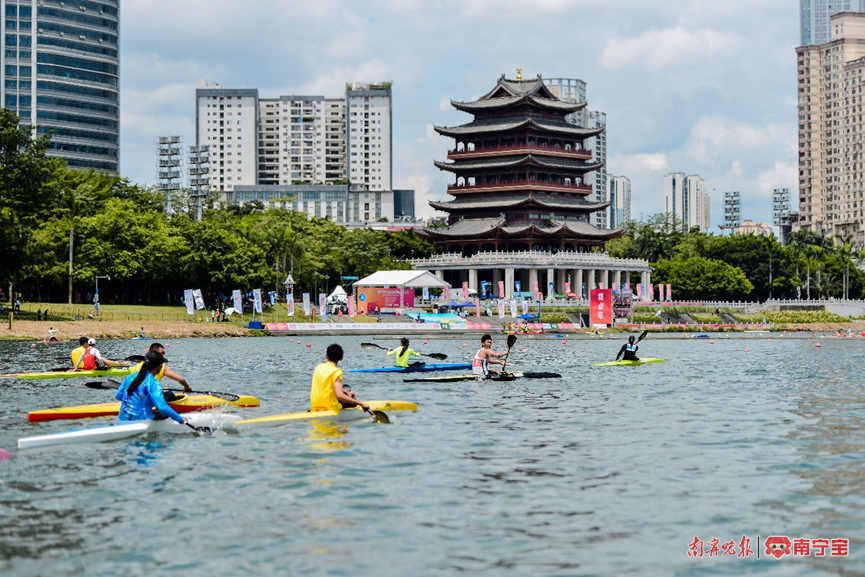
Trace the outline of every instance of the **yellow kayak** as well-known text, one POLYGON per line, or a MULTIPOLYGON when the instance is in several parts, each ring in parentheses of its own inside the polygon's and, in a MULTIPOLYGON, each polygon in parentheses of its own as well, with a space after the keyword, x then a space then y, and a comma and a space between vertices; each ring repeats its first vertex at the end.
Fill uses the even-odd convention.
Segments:
MULTIPOLYGON (((276 425, 294 421, 304 421, 326 419, 340 421, 347 421, 371 418, 368 413, 357 407, 344 409, 338 413, 329 410, 325 411, 306 411, 274 415, 237 421, 233 423, 234 427, 240 428, 257 425, 276 425)), ((380 411, 386 413, 400 411, 417 411, 417 405, 411 402, 397 401, 366 401, 372 411, 380 411)))
MULTIPOLYGON (((233 395, 224 398, 210 395, 198 394, 184 395, 179 393, 176 399, 168 402, 169 406, 179 413, 185 413, 229 406, 247 408, 261 406, 258 398, 251 396, 238 396, 236 401, 233 395)), ((105 403, 40 410, 28 413, 28 421, 44 421, 66 419, 77 419, 119 415, 120 402, 105 403)))

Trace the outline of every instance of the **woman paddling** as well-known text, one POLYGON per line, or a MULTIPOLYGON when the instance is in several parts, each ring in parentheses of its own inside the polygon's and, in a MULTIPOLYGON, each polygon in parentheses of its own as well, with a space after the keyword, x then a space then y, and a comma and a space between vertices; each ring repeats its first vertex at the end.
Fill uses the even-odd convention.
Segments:
POLYGON ((414 356, 418 357, 422 355, 409 348, 409 339, 404 337, 400 339, 401 348, 397 349, 388 349, 387 356, 391 356, 396 355, 395 367, 408 368, 409 366, 416 367, 423 366, 425 362, 414 362, 409 365, 409 357, 414 356))
POLYGON ((628 339, 628 343, 623 345, 620 350, 616 357, 617 362, 621 356, 624 355, 623 360, 628 361, 638 361, 640 360, 636 355, 638 348, 637 344, 635 342, 635 338, 632 334, 628 339))
POLYGON ((164 363, 164 356, 156 352, 147 352, 142 369, 126 377, 118 389, 115 398, 121 402, 118 417, 120 421, 158 420, 170 418, 184 425, 187 421, 166 403, 161 386, 155 375, 159 373, 164 363), (153 412, 154 405, 159 413, 153 412))

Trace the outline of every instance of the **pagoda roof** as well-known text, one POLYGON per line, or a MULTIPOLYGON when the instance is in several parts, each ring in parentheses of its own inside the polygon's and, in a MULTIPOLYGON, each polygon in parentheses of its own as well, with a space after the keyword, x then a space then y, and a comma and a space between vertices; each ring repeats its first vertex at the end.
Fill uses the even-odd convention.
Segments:
POLYGON ((472 135, 479 135, 498 132, 512 131, 520 129, 534 129, 540 132, 553 133, 565 136, 571 136, 578 139, 590 138, 604 132, 605 128, 580 128, 566 122, 543 119, 529 118, 488 118, 483 119, 476 119, 470 123, 454 127, 433 127, 440 134, 450 137, 456 137, 472 135))
POLYGON ((543 98, 558 100, 555 96, 544 83, 539 73, 535 79, 521 80, 513 80, 507 79, 503 73, 499 78, 495 87, 489 92, 478 99, 481 100, 487 100, 499 97, 534 95, 538 95, 543 98))
POLYGON ((620 237, 624 233, 623 229, 608 230, 599 228, 586 222, 578 221, 548 221, 545 225, 532 222, 509 225, 504 217, 497 218, 463 219, 444 229, 436 229, 424 228, 423 232, 431 238, 444 240, 449 239, 466 239, 491 236, 500 237, 550 236, 562 234, 573 237, 580 237, 589 240, 606 240, 620 237))
POLYGON ((538 155, 532 153, 503 157, 465 159, 450 163, 446 162, 434 161, 435 166, 441 169, 455 173, 482 170, 508 168, 522 166, 532 166, 564 170, 572 170, 582 172, 587 172, 599 169, 603 166, 604 162, 588 163, 583 159, 538 155))
POLYGON ((583 210, 587 212, 593 212, 607 208, 611 202, 590 202, 581 197, 567 196, 539 196, 531 195, 507 198, 500 198, 497 194, 495 198, 487 198, 459 197, 454 200, 445 202, 429 201, 431 207, 448 213, 457 211, 483 209, 509 209, 534 206, 542 208, 576 210, 583 210))
POLYGON ((498 109, 525 105, 567 114, 581 110, 587 106, 587 102, 573 103, 546 98, 539 98, 530 94, 498 97, 470 102, 450 101, 453 107, 464 112, 475 113, 498 109))

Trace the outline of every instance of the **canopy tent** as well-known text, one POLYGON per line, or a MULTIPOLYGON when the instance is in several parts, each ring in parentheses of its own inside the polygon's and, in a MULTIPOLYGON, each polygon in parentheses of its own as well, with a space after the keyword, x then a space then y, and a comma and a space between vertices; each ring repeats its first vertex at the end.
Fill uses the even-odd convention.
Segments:
POLYGON ((398 270, 394 271, 379 271, 354 283, 355 286, 370 287, 397 286, 407 288, 415 288, 430 287, 437 288, 446 287, 450 288, 451 285, 440 279, 428 271, 419 271, 398 270))
POLYGON ((339 285, 338 285, 331 294, 327 297, 327 301, 332 303, 335 302, 340 302, 344 303, 347 302, 348 295, 344 289, 339 285))

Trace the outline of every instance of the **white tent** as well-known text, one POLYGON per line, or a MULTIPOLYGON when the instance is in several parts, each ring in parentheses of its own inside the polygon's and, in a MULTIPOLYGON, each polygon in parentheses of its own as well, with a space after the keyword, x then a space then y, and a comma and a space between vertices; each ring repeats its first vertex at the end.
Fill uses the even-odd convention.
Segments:
POLYGON ((428 271, 397 270, 395 271, 379 271, 354 283, 355 286, 368 287, 396 286, 406 288, 439 287, 451 287, 448 283, 428 271))
POLYGON ((328 302, 341 302, 345 303, 347 300, 347 294, 345 290, 339 285, 334 289, 334 290, 328 297, 328 302))

